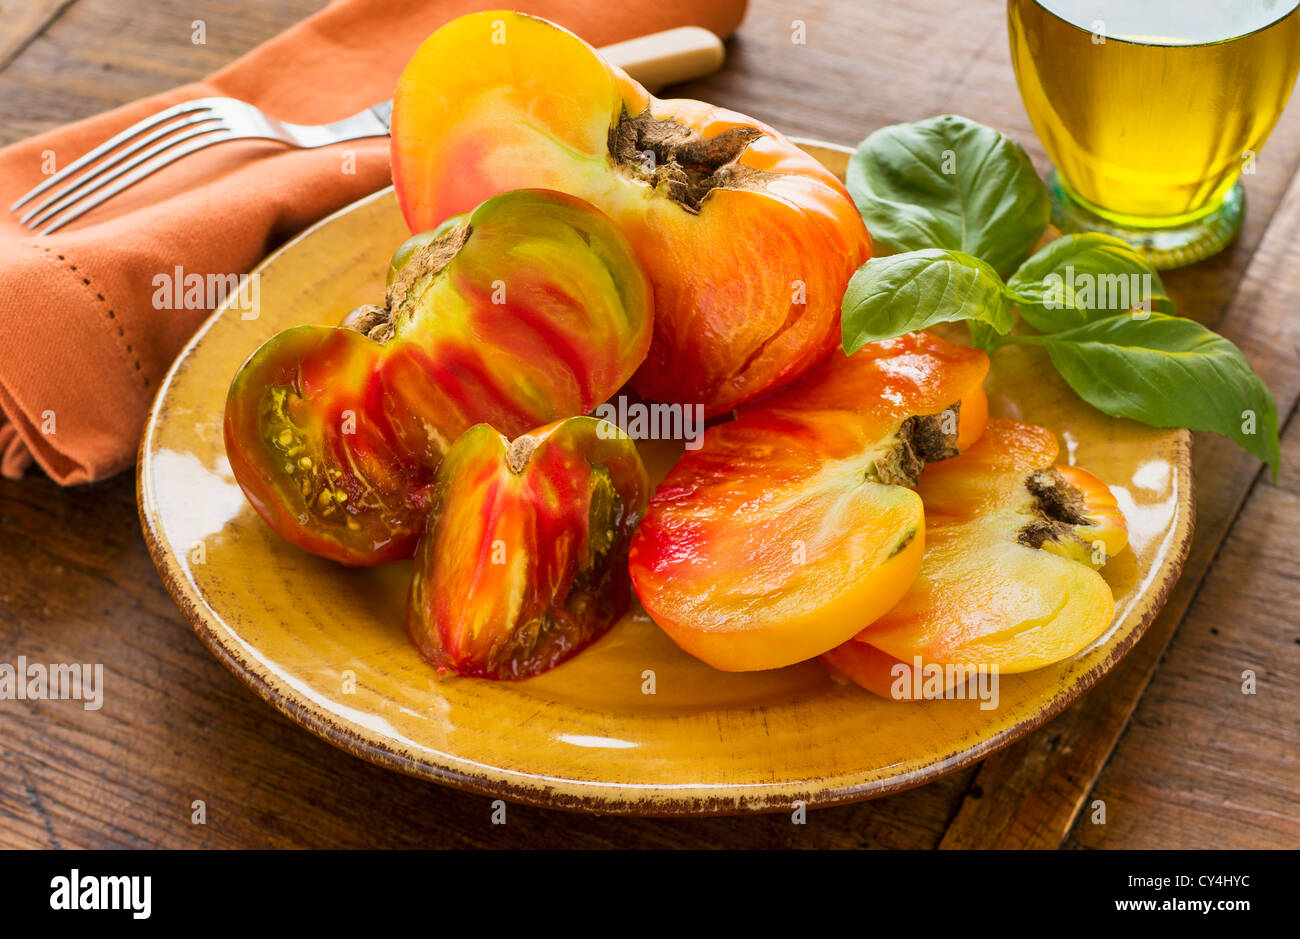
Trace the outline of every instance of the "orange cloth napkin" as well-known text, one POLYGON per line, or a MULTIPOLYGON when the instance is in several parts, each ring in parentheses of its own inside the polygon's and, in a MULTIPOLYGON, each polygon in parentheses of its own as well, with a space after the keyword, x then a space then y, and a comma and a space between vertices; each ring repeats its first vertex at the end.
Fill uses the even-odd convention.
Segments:
MULTIPOLYGON (((35 461, 60 484, 100 480, 131 465, 152 397, 176 353, 211 310, 154 308, 158 274, 236 274, 249 271, 269 250, 296 232, 391 181, 387 137, 296 151, 270 142, 246 141, 221 144, 186 157, 105 203, 51 236, 35 237, 5 211, 0 228, 0 472, 17 478, 35 461), (348 151, 355 153, 355 173, 345 172, 348 151)), ((508 5, 458 0, 395 3, 390 0, 339 0, 203 81, 172 90, 0 150, 0 210, 42 180, 42 165, 50 151, 60 168, 121 129, 173 103, 206 96, 229 96, 251 102, 275 117, 303 125, 333 121, 390 97, 400 72, 419 44, 438 26, 464 13, 508 5)), ((598 46, 681 25, 701 25, 724 37, 736 29, 746 0, 668 0, 631 4, 594 0, 520 0, 519 9, 558 22, 598 46)))

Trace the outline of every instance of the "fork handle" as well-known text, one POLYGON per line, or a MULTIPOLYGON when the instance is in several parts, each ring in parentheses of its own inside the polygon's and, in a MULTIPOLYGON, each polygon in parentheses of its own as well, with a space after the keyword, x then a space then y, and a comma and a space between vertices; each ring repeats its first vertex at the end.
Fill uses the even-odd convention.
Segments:
MULTIPOLYGON (((666 85, 699 78, 718 70, 724 62, 725 50, 722 41, 712 32, 702 27, 686 26, 658 32, 599 48, 599 52, 608 62, 621 68, 632 78, 653 92, 666 85)), ((368 109, 382 124, 386 131, 391 125, 392 100, 388 100, 368 109)))

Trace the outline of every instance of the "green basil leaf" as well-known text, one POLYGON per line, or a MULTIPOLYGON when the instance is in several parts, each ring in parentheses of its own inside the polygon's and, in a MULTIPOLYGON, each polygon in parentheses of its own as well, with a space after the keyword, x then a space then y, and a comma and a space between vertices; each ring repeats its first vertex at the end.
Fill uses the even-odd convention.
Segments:
POLYGON ((1268 464, 1275 479, 1280 461, 1277 408, 1272 394, 1234 344, 1193 320, 1153 312, 1147 319, 1122 314, 1092 321, 1067 331, 1021 339, 1043 345, 1060 374, 1085 401, 1109 415, 1134 419, 1152 426, 1211 431, 1222 434, 1268 464))
POLYGON ((1052 242, 1025 261, 1007 283, 1008 291, 1024 319, 1041 332, 1054 332, 1082 325, 1090 321, 1136 309, 1173 314, 1175 306, 1167 294, 1158 273, 1142 255, 1119 238, 1099 233, 1066 235, 1052 242))
POLYGON ((967 324, 973 346, 983 351, 991 357, 1001 344, 1001 337, 995 329, 986 323, 976 320, 968 320, 967 324))
POLYGON ((850 354, 869 342, 886 339, 940 323, 968 319, 986 323, 1000 334, 1006 334, 1013 324, 1012 309, 998 274, 986 262, 959 251, 930 249, 869 260, 851 278, 842 303, 842 334, 844 350, 850 354))
POLYGON ((1021 147, 996 130, 955 115, 945 115, 914 123, 888 126, 875 131, 858 146, 849 163, 845 182, 862 214, 877 250, 884 254, 938 247, 963 251, 985 260, 1002 275, 1009 274, 1029 253, 1047 225, 1050 214, 1048 191, 1021 147))

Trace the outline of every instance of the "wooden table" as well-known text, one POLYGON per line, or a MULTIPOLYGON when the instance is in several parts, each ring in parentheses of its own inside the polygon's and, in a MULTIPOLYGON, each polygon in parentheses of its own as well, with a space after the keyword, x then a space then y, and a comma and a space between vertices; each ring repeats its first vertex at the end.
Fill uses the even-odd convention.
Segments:
MULTIPOLYGON (((1091 693, 1047 726, 982 763, 926 787, 868 803, 816 812, 801 826, 785 815, 665 821, 587 817, 514 807, 507 826, 491 825, 489 800, 390 773, 335 750, 266 707, 202 647, 163 590, 139 535, 132 475, 64 491, 34 472, 22 481, 0 481, 0 661, 103 662, 108 677, 104 710, 90 713, 67 702, 0 702, 0 847, 674 846, 778 847, 1231 847, 1300 845, 1300 422, 1291 422, 1283 441, 1284 470, 1276 486, 1263 478, 1256 463, 1219 438, 1197 435, 1197 534, 1187 568, 1165 610, 1136 649, 1091 693), (1241 694, 1242 671, 1258 674, 1257 694, 1241 694), (193 801, 206 802, 206 825, 192 824, 193 801), (1098 802, 1105 802, 1105 824, 1094 824, 1098 802)), ((1015 90, 1001 0, 801 3, 755 0, 723 72, 681 91, 764 118, 789 133, 851 144, 881 125, 953 111, 999 127, 1024 144, 1042 171, 1047 165, 1015 90), (792 44, 792 21, 805 22, 807 45, 792 44)), ((319 0, 197 0, 180 9, 164 0, 0 0, 0 141, 5 143, 210 72, 320 6, 319 0), (207 45, 191 44, 191 21, 205 19, 207 45)), ((1276 393, 1284 423, 1300 391, 1300 105, 1294 101, 1245 181, 1250 206, 1240 239, 1220 257, 1166 278, 1182 312, 1213 326, 1240 344, 1276 393)))

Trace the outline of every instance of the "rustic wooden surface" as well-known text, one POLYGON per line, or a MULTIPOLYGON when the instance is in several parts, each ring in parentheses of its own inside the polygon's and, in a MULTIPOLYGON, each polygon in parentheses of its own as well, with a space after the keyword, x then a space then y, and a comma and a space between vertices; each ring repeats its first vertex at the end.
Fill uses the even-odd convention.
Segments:
MULTIPOLYGON (((1276 486, 1261 476, 1255 463, 1217 438, 1197 436, 1198 532, 1185 575, 1159 620, 1129 657, 1089 695, 1042 730, 974 767, 925 787, 874 802, 811 813, 805 826, 777 816, 667 821, 584 817, 511 806, 508 825, 492 826, 488 800, 392 774, 345 755, 275 714, 214 660, 193 636, 157 580, 138 531, 131 474, 92 486, 63 491, 36 474, 0 483, 0 661, 103 662, 108 690, 104 710, 89 713, 72 702, 0 702, 0 847, 110 847, 543 846, 610 847, 1232 847, 1300 845, 1300 689, 1300 429, 1293 423, 1284 439, 1285 470, 1276 486), (1257 675, 1257 694, 1242 695, 1242 672, 1257 675), (206 825, 191 823, 195 799, 207 804, 206 825)), ((851 144, 879 125, 955 111, 999 127, 1023 143, 1041 170, 1047 167, 1014 87, 1001 0, 801 3, 756 0, 720 74, 681 90, 761 117, 794 134, 851 144), (805 23, 806 45, 792 43, 793 21, 805 23)), ((164 0, 0 0, 0 144, 208 73, 321 5, 317 0, 196 0, 180 9, 164 0), (189 41, 195 18, 206 21, 207 45, 189 41)), ((1166 279, 1183 312, 1216 327, 1242 346, 1274 390, 1285 422, 1300 395, 1300 278, 1294 264, 1300 232, 1300 106, 1293 103, 1245 181, 1250 204, 1243 233, 1227 253, 1166 279)))

